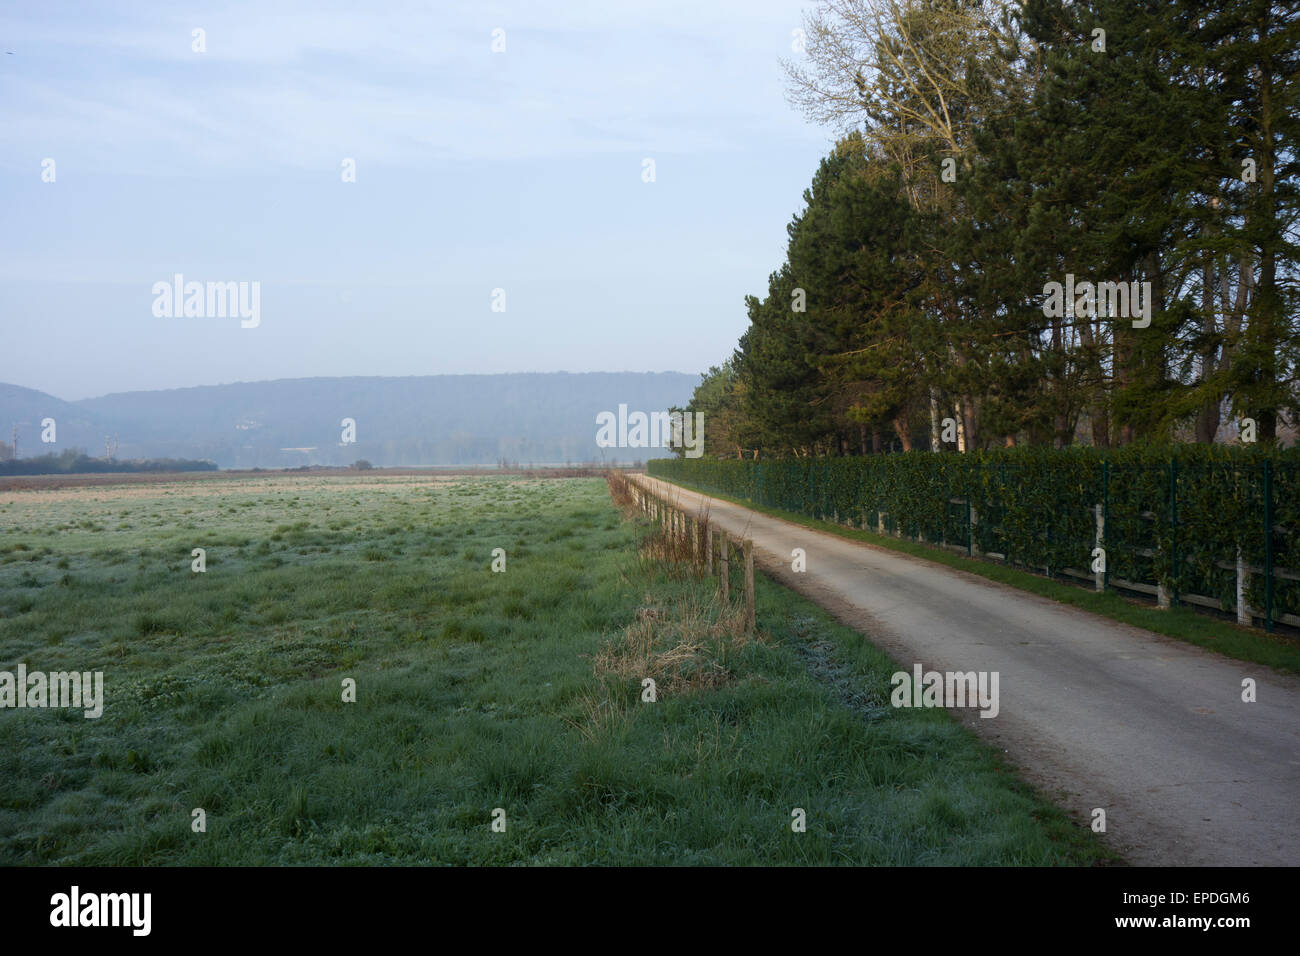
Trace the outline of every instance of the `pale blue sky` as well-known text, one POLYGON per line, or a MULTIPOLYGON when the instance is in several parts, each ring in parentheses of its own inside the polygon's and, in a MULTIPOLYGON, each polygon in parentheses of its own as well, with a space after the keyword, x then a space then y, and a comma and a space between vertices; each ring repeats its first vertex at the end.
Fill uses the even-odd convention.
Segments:
POLYGON ((0 310, 3 320, 0 379, 72 399, 116 391, 317 375, 389 375, 529 371, 699 371, 727 357, 746 325, 742 296, 762 293, 784 253, 785 227, 831 138, 786 104, 780 58, 789 56, 803 4, 780 0, 330 4, 311 3, 7 3, 1 13, 0 82, 0 310), (180 272, 189 280, 261 282, 261 326, 242 330, 238 320, 155 318, 151 286, 180 272), (343 158, 356 159, 357 182, 340 181, 343 158), (505 288, 507 312, 490 311, 491 291, 505 288), (492 30, 505 29, 506 52, 492 53, 492 30), (645 157, 656 160, 656 182, 641 182, 645 157), (55 159, 56 182, 41 182, 44 158, 55 159), (205 30, 206 53, 192 51, 195 28, 205 30))

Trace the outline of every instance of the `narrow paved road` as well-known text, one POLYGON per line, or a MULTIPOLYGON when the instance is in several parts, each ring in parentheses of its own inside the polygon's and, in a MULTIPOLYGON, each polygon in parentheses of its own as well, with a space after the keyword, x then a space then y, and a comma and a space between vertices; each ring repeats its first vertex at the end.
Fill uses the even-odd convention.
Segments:
POLYGON ((636 480, 691 513, 707 507, 712 521, 734 535, 751 537, 757 565, 860 630, 910 672, 915 662, 937 671, 998 671, 1001 708, 997 718, 979 718, 975 709, 961 711, 963 722, 1005 751, 1026 777, 1085 824, 1095 807, 1106 809, 1106 841, 1135 865, 1300 865, 1300 680, 1258 665, 1241 662, 910 556, 805 528, 651 478, 636 480), (791 550, 806 550, 807 572, 791 573, 791 550), (1242 702, 1242 681, 1249 677, 1256 681, 1257 703, 1242 702))

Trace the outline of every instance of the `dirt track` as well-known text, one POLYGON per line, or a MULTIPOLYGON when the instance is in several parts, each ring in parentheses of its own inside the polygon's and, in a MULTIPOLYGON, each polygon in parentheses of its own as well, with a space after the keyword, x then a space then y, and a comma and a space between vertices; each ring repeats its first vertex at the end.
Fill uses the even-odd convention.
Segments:
POLYGON ((707 505, 714 524, 753 539, 756 563, 779 580, 821 604, 885 649, 909 672, 915 662, 938 671, 997 671, 1000 676, 1000 715, 982 719, 974 709, 961 712, 966 725, 1005 751, 1028 779, 1086 824, 1095 808, 1106 809, 1106 841, 1133 863, 1149 865, 1300 865, 1300 681, 1258 665, 1244 663, 923 560, 776 519, 651 478, 633 478, 692 513, 707 505), (798 546, 807 552, 807 573, 791 572, 790 551, 798 546), (1242 702, 1242 680, 1256 680, 1257 703, 1242 702))

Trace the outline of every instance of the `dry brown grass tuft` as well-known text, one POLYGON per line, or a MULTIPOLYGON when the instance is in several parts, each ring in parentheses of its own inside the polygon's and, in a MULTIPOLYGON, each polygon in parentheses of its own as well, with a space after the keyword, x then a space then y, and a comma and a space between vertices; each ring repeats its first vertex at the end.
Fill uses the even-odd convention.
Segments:
POLYGON ((626 518, 635 511, 635 501, 632 490, 632 484, 627 474, 612 469, 605 471, 604 476, 614 504, 626 518))
MULTIPOLYGON (((726 601, 712 587, 687 584, 679 595, 665 603, 647 594, 634 619, 592 655, 593 670, 601 685, 579 698, 579 715, 569 722, 591 741, 606 734, 635 715, 645 678, 654 679, 657 698, 723 687, 734 678, 727 662, 752 641, 766 641, 764 636, 746 631, 744 608, 726 601)), ((647 527, 639 538, 636 565, 621 572, 623 582, 702 579, 706 566, 706 529, 710 521, 707 508, 694 514, 687 514, 676 499, 656 502, 647 527)), ((627 475, 612 471, 605 474, 612 501, 625 518, 646 522, 647 514, 638 502, 637 488, 627 475)))
POLYGON ((570 719, 566 718, 566 722, 580 733, 590 742, 605 736, 617 725, 623 722, 629 715, 627 703, 594 689, 582 694, 578 699, 581 715, 579 719, 570 719))
POLYGON ((651 524, 648 533, 641 538, 637 549, 641 572, 646 575, 661 574, 674 579, 703 576, 705 570, 707 511, 691 516, 680 511, 676 526, 667 518, 651 524))
POLYGON ((647 606, 639 609, 636 620, 624 627, 621 633, 607 642, 593 658, 595 675, 628 682, 639 688, 643 678, 654 679, 658 695, 672 695, 719 687, 729 682, 732 677, 727 665, 729 657, 742 649, 752 640, 763 640, 761 636, 745 633, 743 609, 724 605, 716 595, 703 599, 693 595, 681 595, 671 607, 647 606))

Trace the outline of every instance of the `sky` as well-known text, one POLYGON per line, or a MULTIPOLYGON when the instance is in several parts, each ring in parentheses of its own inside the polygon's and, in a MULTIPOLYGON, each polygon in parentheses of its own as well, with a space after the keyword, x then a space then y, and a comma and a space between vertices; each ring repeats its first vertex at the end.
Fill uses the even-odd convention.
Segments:
POLYGON ((784 259, 786 227, 833 136, 788 105, 781 59, 791 59, 806 0, 703 0, 369 3, 29 3, 6 0, 0 20, 0 379, 71 400, 113 392, 310 376, 463 374, 532 371, 702 371, 728 357, 747 325, 743 296, 765 294, 768 276, 784 259), (167 314, 154 286, 182 282, 258 283, 257 325, 232 316, 167 314))

